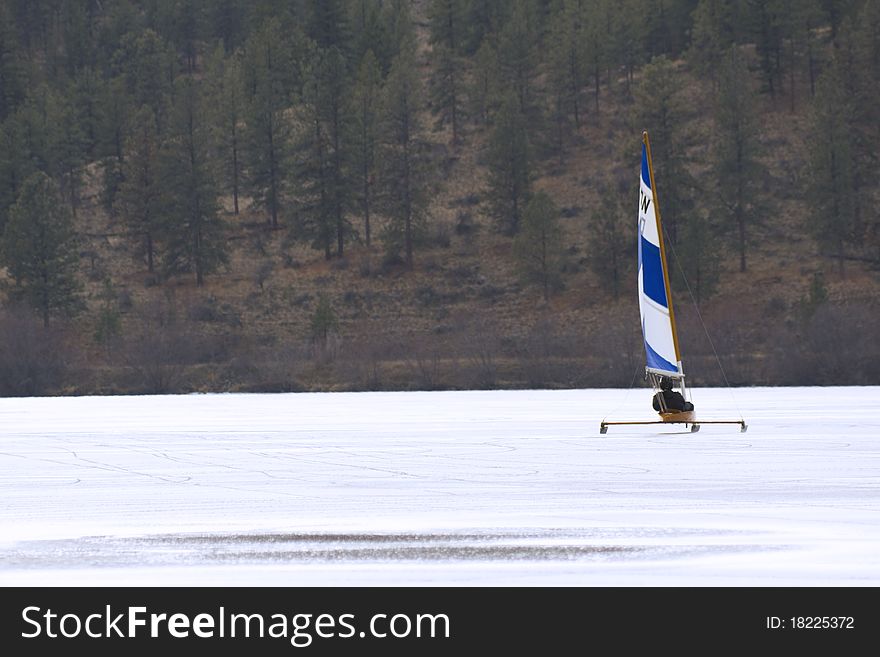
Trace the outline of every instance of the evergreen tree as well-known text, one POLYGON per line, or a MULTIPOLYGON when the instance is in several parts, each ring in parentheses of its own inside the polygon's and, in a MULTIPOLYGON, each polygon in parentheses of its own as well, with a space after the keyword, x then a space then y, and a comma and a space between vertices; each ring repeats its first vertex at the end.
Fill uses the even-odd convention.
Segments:
POLYGON ((350 101, 350 86, 342 53, 335 46, 325 50, 318 47, 313 54, 311 66, 306 76, 304 98, 309 127, 306 149, 309 154, 301 179, 309 198, 306 208, 306 233, 312 237, 315 248, 322 249, 327 259, 332 257, 332 247, 335 240, 336 257, 343 257, 345 244, 353 230, 348 218, 354 195, 351 172, 353 116, 350 101))
POLYGON ((598 116, 600 109, 600 93, 602 74, 608 65, 609 57, 608 48, 612 43, 607 32, 607 25, 602 19, 605 8, 605 0, 588 0, 588 4, 582 9, 584 24, 581 37, 583 43, 585 68, 592 80, 593 92, 594 111, 598 116))
POLYGON ((507 1, 501 2, 497 0, 468 0, 464 7, 465 21, 469 28, 465 45, 466 54, 474 54, 488 40, 497 36, 510 12, 512 3, 507 1))
POLYGON ((396 46, 392 41, 387 32, 387 25, 383 18, 383 5, 372 0, 352 0, 349 4, 349 23, 354 36, 352 58, 352 62, 362 62, 367 52, 372 50, 374 56, 378 62, 383 76, 388 71, 396 46))
POLYGON ((138 255, 144 258, 149 272, 153 273, 156 250, 156 240, 161 231, 162 225, 163 182, 160 178, 159 165, 159 142, 155 120, 151 109, 145 105, 137 113, 132 121, 132 132, 126 143, 126 157, 123 167, 123 181, 120 185, 116 201, 120 208, 120 214, 138 243, 138 255))
POLYGON ((52 104, 46 117, 56 128, 52 135, 54 140, 51 147, 49 172, 59 181, 62 193, 67 199, 75 215, 79 207, 83 172, 82 168, 86 161, 88 144, 78 119, 77 110, 69 94, 57 93, 47 99, 52 104))
POLYGON ((554 122, 557 150, 562 158, 573 124, 575 131, 580 129, 583 108, 581 98, 586 76, 585 66, 585 54, 582 44, 582 28, 580 24, 581 13, 576 0, 564 0, 563 5, 551 21, 548 38, 548 53, 547 66, 548 90, 552 96, 554 122))
POLYGON ((430 42, 432 46, 432 60, 435 64, 431 74, 431 93, 433 112, 438 115, 440 125, 449 123, 451 127, 453 144, 458 144, 464 104, 464 63, 462 57, 464 42, 464 21, 462 0, 433 0, 429 7, 430 33, 430 42))
POLYGON ((860 231, 866 218, 872 213, 867 209, 871 206, 870 189, 875 187, 879 165, 877 152, 880 147, 880 87, 875 76, 872 42, 879 38, 871 32, 878 29, 877 18, 872 22, 868 10, 871 6, 866 4, 865 11, 857 17, 865 21, 845 18, 838 31, 838 41, 834 56, 834 65, 845 95, 849 100, 848 124, 852 142, 853 172, 853 198, 856 223, 860 231))
POLYGON ((390 0, 383 4, 383 25, 382 32, 386 35, 387 47, 385 54, 387 58, 387 69, 390 73, 390 67, 393 60, 405 50, 416 43, 416 33, 410 9, 411 4, 410 0, 390 0))
POLYGON ((114 216, 116 205, 116 196, 123 179, 123 173, 125 142, 128 132, 128 123, 131 110, 131 102, 124 88, 124 81, 120 76, 110 80, 102 87, 98 107, 98 119, 99 135, 97 147, 102 162, 103 178, 102 202, 110 217, 114 216))
POLYGON ((129 33, 122 37, 120 44, 112 59, 112 73, 123 81, 126 95, 133 101, 135 107, 146 105, 150 107, 156 119, 160 134, 164 131, 165 115, 173 87, 173 82, 176 71, 176 58, 174 52, 163 38, 153 30, 147 29, 139 33, 129 33))
POLYGON ((25 107, 20 107, 0 124, 0 234, 8 220, 8 211, 16 201, 24 179, 36 171, 36 163, 31 150, 28 135, 29 133, 25 107))
POLYGON ((846 248, 857 236, 856 208, 854 187, 855 169, 853 137, 851 126, 853 110, 835 62, 818 80, 817 92, 811 116, 809 151, 809 197, 811 201, 810 225, 823 251, 837 258, 839 270, 843 274, 846 248))
POLYGON ((217 47, 208 61, 206 79, 207 85, 208 107, 211 125, 212 149, 220 166, 220 180, 225 188, 231 188, 234 214, 239 215, 239 201, 242 172, 241 153, 242 145, 241 126, 245 106, 240 52, 236 52, 226 58, 222 44, 217 47))
POLYGON ((312 339, 318 346, 322 348, 326 347, 331 335, 337 333, 339 328, 339 321, 327 296, 320 295, 317 306, 311 320, 311 335, 312 339))
POLYGON ((69 98, 55 91, 45 84, 41 84, 32 91, 25 103, 23 116, 25 121, 28 153, 39 168, 61 183, 61 192, 75 210, 78 204, 81 181, 81 167, 84 162, 86 149, 83 136, 79 128, 74 110, 69 98))
POLYGON ((206 20, 210 33, 214 36, 221 39, 224 51, 227 55, 232 53, 237 48, 242 45, 248 24, 247 22, 248 10, 250 3, 243 0, 214 0, 208 5, 206 20))
POLYGON ((720 68, 725 53, 732 43, 733 35, 730 23, 731 4, 723 0, 700 0, 693 14, 693 26, 690 46, 687 54, 690 63, 695 72, 701 77, 710 79, 714 90, 718 84, 717 73, 720 68))
POLYGON ((496 222, 501 232, 507 235, 513 235, 518 231, 521 218, 529 197, 532 176, 530 152, 527 134, 527 120, 520 110, 519 98, 514 91, 507 94, 499 112, 489 140, 487 157, 489 166, 487 199, 488 203, 487 212, 496 222))
POLYGON ((53 315, 70 316, 82 307, 81 286, 76 276, 78 266, 75 235, 70 209, 63 201, 57 185, 44 172, 36 172, 23 181, 17 201, 10 210, 2 241, 2 262, 12 280, 10 295, 13 299, 21 299, 39 313, 45 327, 53 315))
POLYGON ((512 13, 502 29, 498 39, 498 58, 501 81, 505 88, 513 89, 517 99, 519 112, 534 122, 539 117, 539 107, 536 102, 535 79, 537 75, 537 59, 536 50, 538 43, 538 34, 536 30, 536 17, 531 13, 529 0, 514 0, 512 13))
POLYGON ((120 77, 113 77, 102 84, 99 91, 97 114, 98 130, 97 151, 100 156, 115 158, 120 168, 124 159, 124 145, 127 133, 128 116, 134 112, 132 102, 125 89, 125 81, 120 77))
POLYGON ((545 302, 549 299, 551 292, 561 287, 561 265, 563 246, 563 236, 559 220, 559 209, 547 193, 540 190, 530 198, 523 214, 521 230, 514 239, 513 248, 521 274, 526 281, 540 284, 545 302))
POLYGON ((103 288, 98 297, 101 302, 93 336, 96 342, 107 346, 122 333, 121 314, 119 308, 117 291, 115 290, 109 277, 104 280, 103 288))
POLYGON ((382 127, 382 153, 385 214, 389 217, 384 240, 389 256, 399 257, 402 249, 406 268, 412 270, 414 245, 424 231, 427 218, 427 190, 419 114, 422 107, 422 99, 418 73, 416 68, 414 43, 410 42, 401 46, 400 52, 394 60, 386 82, 383 96, 384 120, 382 127))
POLYGON ((227 261, 224 227, 219 214, 215 181, 210 165, 208 128, 204 118, 204 108, 197 81, 185 78, 178 82, 170 124, 170 136, 165 142, 162 157, 162 181, 166 194, 163 216, 163 264, 166 275, 193 271, 198 286, 203 285, 205 276, 227 261))
POLYGON ((880 217, 875 213, 865 211, 862 207, 870 207, 870 188, 877 187, 871 183, 877 180, 878 161, 876 154, 880 149, 880 0, 866 0, 862 9, 855 23, 856 29, 853 37, 858 55, 860 88, 857 103, 858 110, 857 117, 859 134, 857 142, 857 150, 859 161, 859 171, 865 187, 865 204, 860 203, 860 222, 865 224, 864 243, 876 262, 880 262, 880 217))
MULTIPOLYGON (((608 57, 612 62, 616 62, 625 70, 626 88, 627 95, 631 92, 636 68, 642 65, 646 58, 645 41, 648 28, 646 22, 647 17, 640 9, 640 0, 623 0, 610 3, 609 10, 611 17, 611 31, 605 40, 610 51, 608 57)), ((598 77, 595 81, 596 106, 598 111, 598 77)), ((585 30, 585 34, 592 35, 593 31, 585 30)), ((596 51, 595 45, 588 51, 596 51)))
POLYGON ((641 10, 645 16, 646 34, 646 51, 649 57, 654 57, 664 55, 677 59, 686 45, 688 35, 691 25, 690 16, 694 8, 694 0, 644 0, 641 10))
POLYGON ((192 74, 196 68, 197 52, 203 29, 202 25, 204 8, 201 0, 176 0, 172 3, 169 3, 163 33, 183 59, 186 65, 186 72, 192 74))
POLYGON ((631 209, 622 207, 621 198, 629 199, 629 195, 623 196, 607 186, 603 186, 600 192, 599 205, 591 216, 592 235, 590 264, 592 269, 612 295, 615 300, 619 298, 623 277, 632 268, 632 264, 635 260, 633 252, 634 248, 633 223, 631 219, 631 209))
POLYGON ((290 70, 293 66, 290 50, 286 47, 279 21, 267 21, 248 40, 246 48, 245 86, 247 101, 245 120, 246 171, 246 185, 257 206, 265 209, 268 214, 268 224, 277 229, 287 187, 291 157, 290 148, 291 130, 284 115, 292 92, 290 70))
POLYGON ((659 202, 662 209, 663 222, 673 245, 677 244, 680 226, 688 221, 693 207, 693 193, 695 183, 687 168, 687 150, 692 138, 687 128, 689 121, 682 98, 683 82, 674 64, 664 56, 656 58, 644 68, 641 82, 635 90, 635 124, 639 129, 648 131, 651 139, 653 167, 657 183, 661 190, 659 202))
POLYGON ((779 0, 751 0, 750 4, 751 10, 750 14, 752 23, 751 29, 764 81, 764 89, 775 98, 780 89, 780 82, 782 71, 782 52, 783 48, 782 35, 782 17, 779 5, 779 0))
POLYGON ((90 67, 78 70, 70 91, 72 107, 77 128, 81 134, 83 155, 91 159, 97 156, 100 131, 100 96, 102 89, 102 81, 98 73, 90 67))
POLYGON ((75 77, 78 70, 93 65, 95 61, 95 46, 94 29, 97 22, 99 9, 95 6, 96 2, 62 2, 56 10, 52 28, 53 34, 51 38, 54 43, 61 43, 60 47, 50 48, 48 62, 56 77, 63 75, 69 78, 75 77))
POLYGON ((473 72, 467 95, 470 106, 470 115, 478 124, 487 125, 495 108, 496 99, 499 95, 498 88, 498 61, 497 52, 487 38, 481 44, 474 57, 473 72))
POLYGON ((6 3, 1 3, 0 8, 0 122, 4 121, 24 99, 27 77, 21 58, 21 51, 16 37, 14 23, 6 3))
POLYGON ((369 247, 371 243, 371 214, 375 192, 376 158, 378 143, 379 110, 382 79, 379 63, 371 50, 367 50, 360 65, 352 94, 354 107, 354 159, 356 173, 358 180, 356 196, 360 206, 364 222, 364 230, 365 244, 369 247))
POLYGON ((880 85, 880 0, 866 0, 856 22, 858 31, 855 37, 860 51, 863 55, 864 60, 869 76, 874 80, 875 84, 880 85))
POLYGON ((716 292, 720 276, 720 260, 717 255, 719 246, 708 217, 696 211, 681 228, 681 237, 678 247, 670 246, 673 256, 672 268, 673 280, 688 289, 693 296, 695 302, 699 304, 708 299, 716 292))
POLYGON ((860 3, 859 0, 821 0, 822 7, 828 18, 830 24, 832 41, 836 41, 841 26, 844 21, 860 3))
POLYGON ((298 171, 298 181, 302 191, 300 204, 301 220, 298 229, 306 237, 311 239, 312 248, 323 251, 326 260, 332 259, 333 229, 333 216, 330 179, 330 159, 328 153, 328 140, 320 110, 320 101, 322 80, 319 72, 307 69, 305 74, 304 97, 306 127, 300 148, 306 153, 298 171))
POLYGON ((351 33, 349 23, 349 19, 344 0, 307 0, 307 35, 322 49, 336 48, 339 52, 347 53, 351 43, 351 33))
POLYGON ((816 39, 814 32, 820 21, 820 10, 816 0, 775 0, 773 4, 779 29, 781 55, 777 52, 780 83, 780 90, 783 86, 783 77, 787 77, 790 112, 795 113, 797 90, 797 72, 801 68, 802 62, 806 61, 810 77, 811 93, 814 87, 815 65, 813 50, 816 39))
POLYGON ((746 251, 753 237, 754 229, 760 225, 762 210, 758 196, 760 182, 766 173, 759 161, 759 128, 755 94, 751 90, 751 80, 746 66, 736 49, 731 49, 723 62, 715 114, 714 168, 718 183, 719 199, 718 218, 722 226, 732 230, 739 257, 739 268, 741 272, 747 271, 746 251))

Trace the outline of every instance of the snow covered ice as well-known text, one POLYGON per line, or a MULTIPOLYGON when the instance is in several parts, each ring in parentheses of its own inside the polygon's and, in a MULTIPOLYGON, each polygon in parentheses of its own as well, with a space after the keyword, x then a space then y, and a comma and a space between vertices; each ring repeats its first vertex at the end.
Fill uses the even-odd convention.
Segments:
POLYGON ((612 426, 600 436, 601 420, 653 420, 649 389, 609 390, 252 394, 0 399, 0 585, 253 586, 880 586, 880 387, 694 389, 693 397, 700 420, 746 418, 747 434, 734 425, 704 425, 698 434, 680 425, 612 426))

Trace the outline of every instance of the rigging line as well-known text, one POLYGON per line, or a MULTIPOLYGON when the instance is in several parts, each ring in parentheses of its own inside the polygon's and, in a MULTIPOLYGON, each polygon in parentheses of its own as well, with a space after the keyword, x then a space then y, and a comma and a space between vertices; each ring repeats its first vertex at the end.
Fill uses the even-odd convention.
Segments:
POLYGON ((666 238, 666 244, 671 252, 685 285, 696 312, 697 316, 706 336, 717 362, 723 378, 735 407, 742 420, 744 416, 737 403, 730 384, 725 372, 719 356, 701 314, 700 310, 685 274, 685 273, 665 226, 662 229, 666 238))

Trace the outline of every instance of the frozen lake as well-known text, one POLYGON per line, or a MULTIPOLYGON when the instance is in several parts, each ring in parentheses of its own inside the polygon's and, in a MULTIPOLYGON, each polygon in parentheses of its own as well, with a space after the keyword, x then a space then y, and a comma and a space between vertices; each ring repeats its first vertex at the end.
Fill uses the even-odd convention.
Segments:
POLYGON ((700 389, 693 392, 699 419, 747 419, 747 434, 734 425, 706 425, 696 434, 679 425, 598 428, 601 420, 654 419, 648 389, 606 390, 214 395, 0 399, 0 585, 253 586, 880 586, 880 387, 700 389))

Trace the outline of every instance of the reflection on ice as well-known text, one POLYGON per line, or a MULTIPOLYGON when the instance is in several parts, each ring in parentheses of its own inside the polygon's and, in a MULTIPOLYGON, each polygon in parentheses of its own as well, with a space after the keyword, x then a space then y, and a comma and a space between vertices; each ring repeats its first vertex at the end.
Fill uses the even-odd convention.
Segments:
MULTIPOLYGON (((646 532, 606 531, 581 532, 545 530, 537 532, 437 533, 361 533, 179 534, 124 538, 112 537, 86 537, 77 539, 23 542, 8 554, 7 563, 16 568, 123 567, 133 565, 198 565, 228 563, 284 563, 441 560, 446 561, 493 561, 612 560, 684 556, 702 552, 767 549, 771 546, 739 545, 735 547, 691 544, 687 542, 674 546, 651 545, 651 535, 669 537, 669 531, 646 532)), ((681 532, 681 537, 702 535, 706 532, 694 530, 681 532)))

